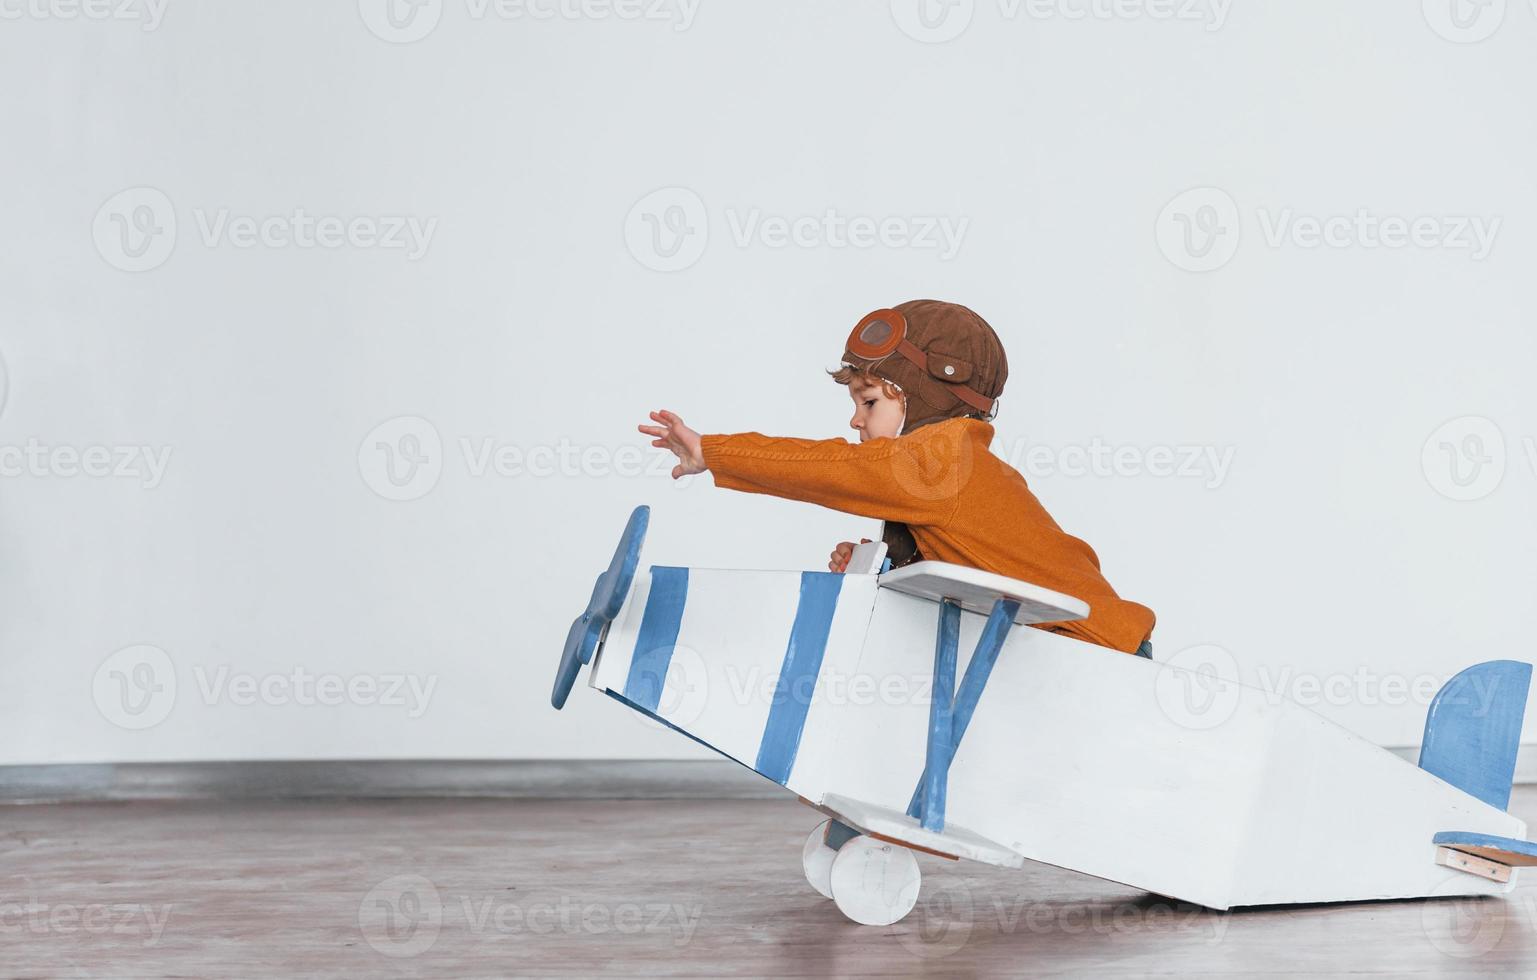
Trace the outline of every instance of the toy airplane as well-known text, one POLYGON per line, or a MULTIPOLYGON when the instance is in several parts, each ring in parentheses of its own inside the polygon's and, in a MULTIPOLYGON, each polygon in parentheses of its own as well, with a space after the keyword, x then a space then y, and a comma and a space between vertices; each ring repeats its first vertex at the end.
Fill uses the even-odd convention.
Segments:
POLYGON ((1532 665, 1499 660, 1470 667, 1449 681, 1431 703, 1418 767, 1366 741, 1303 706, 1253 688, 1112 651, 1056 633, 1012 626, 1084 618, 1089 607, 1077 599, 973 568, 925 561, 879 575, 885 545, 861 545, 845 573, 701 569, 639 564, 650 508, 632 513, 613 559, 568 636, 551 702, 562 708, 582 666, 591 663, 590 686, 779 783, 830 818, 813 832, 802 853, 807 881, 855 922, 888 925, 916 904, 921 879, 914 851, 1011 867, 1040 861, 1219 910, 1241 906, 1503 893, 1513 888, 1512 867, 1537 864, 1524 822, 1506 812, 1532 665), (1191 713, 1174 700, 1195 696, 1222 704, 1218 715, 1191 713))

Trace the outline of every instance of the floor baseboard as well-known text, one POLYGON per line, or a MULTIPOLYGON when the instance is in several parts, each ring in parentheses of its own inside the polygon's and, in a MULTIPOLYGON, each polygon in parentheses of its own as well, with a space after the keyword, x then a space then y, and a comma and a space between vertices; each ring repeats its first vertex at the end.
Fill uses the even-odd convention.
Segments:
MULTIPOLYGON (((0 804, 165 800, 478 798, 616 799, 783 799, 785 790, 730 760, 308 760, 83 764, 0 765, 0 804)), ((1537 746, 1523 746, 1516 770, 1516 784, 1537 783, 1537 746)), ((1388 749, 1412 763, 1417 761, 1419 747, 1395 747, 1388 749)))
POLYGON ((729 760, 363 760, 359 761, 260 761, 31 765, 0 766, 0 803, 87 802, 145 800, 479 798, 736 799, 783 798, 784 790, 729 760))

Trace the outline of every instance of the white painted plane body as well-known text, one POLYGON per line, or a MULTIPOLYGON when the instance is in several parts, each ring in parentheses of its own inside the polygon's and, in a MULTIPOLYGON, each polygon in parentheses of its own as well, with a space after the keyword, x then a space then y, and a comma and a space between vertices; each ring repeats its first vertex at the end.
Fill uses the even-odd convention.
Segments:
MULTIPOLYGON (((652 714, 853 825, 957 856, 1016 866, 1026 860, 1051 864, 1210 907, 1503 893, 1513 886, 1436 865, 1432 835, 1448 828, 1515 838, 1525 837, 1526 824, 1280 695, 1116 652, 1042 629, 1011 629, 949 771, 945 834, 902 833, 902 815, 924 771, 938 603, 883 587, 879 575, 842 574, 811 696, 786 773, 778 779, 771 761, 784 759, 784 699, 775 697, 788 662, 787 643, 808 578, 821 573, 687 569, 687 597, 665 667, 666 681, 652 714)), ((634 703, 634 667, 655 570, 642 562, 623 608, 609 627, 590 673, 590 685, 634 703)), ((959 669, 964 670, 987 616, 961 612, 959 669)))

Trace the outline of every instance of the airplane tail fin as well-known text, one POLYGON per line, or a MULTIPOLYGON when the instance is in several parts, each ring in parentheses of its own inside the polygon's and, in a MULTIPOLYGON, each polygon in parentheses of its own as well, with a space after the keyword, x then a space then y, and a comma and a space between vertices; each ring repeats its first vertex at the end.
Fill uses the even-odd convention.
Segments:
POLYGON ((1508 807, 1524 715, 1533 667, 1528 663, 1501 659, 1474 665, 1453 676, 1434 697, 1427 714, 1418 766, 1479 799, 1503 810, 1508 807))

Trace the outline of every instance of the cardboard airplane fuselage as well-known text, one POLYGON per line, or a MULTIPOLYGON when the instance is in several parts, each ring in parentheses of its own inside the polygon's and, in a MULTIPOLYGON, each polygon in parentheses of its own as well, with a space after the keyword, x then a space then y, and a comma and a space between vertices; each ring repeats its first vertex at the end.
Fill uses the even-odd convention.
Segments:
POLYGON ((589 624, 590 685, 753 770, 854 829, 925 851, 1006 866, 1043 862, 1213 908, 1502 893, 1514 883, 1437 864, 1436 834, 1450 831, 1505 840, 1525 838, 1525 823, 1496 804, 1381 748, 1284 696, 1213 675, 1142 659, 1038 628, 1009 628, 948 765, 942 830, 927 830, 910 813, 934 749, 931 737, 939 597, 953 593, 960 604, 958 671, 963 674, 987 622, 986 584, 1017 602, 1016 624, 1070 620, 1088 613, 1080 601, 1023 583, 931 561, 880 575, 645 566, 630 541, 631 578, 609 623, 589 624))

